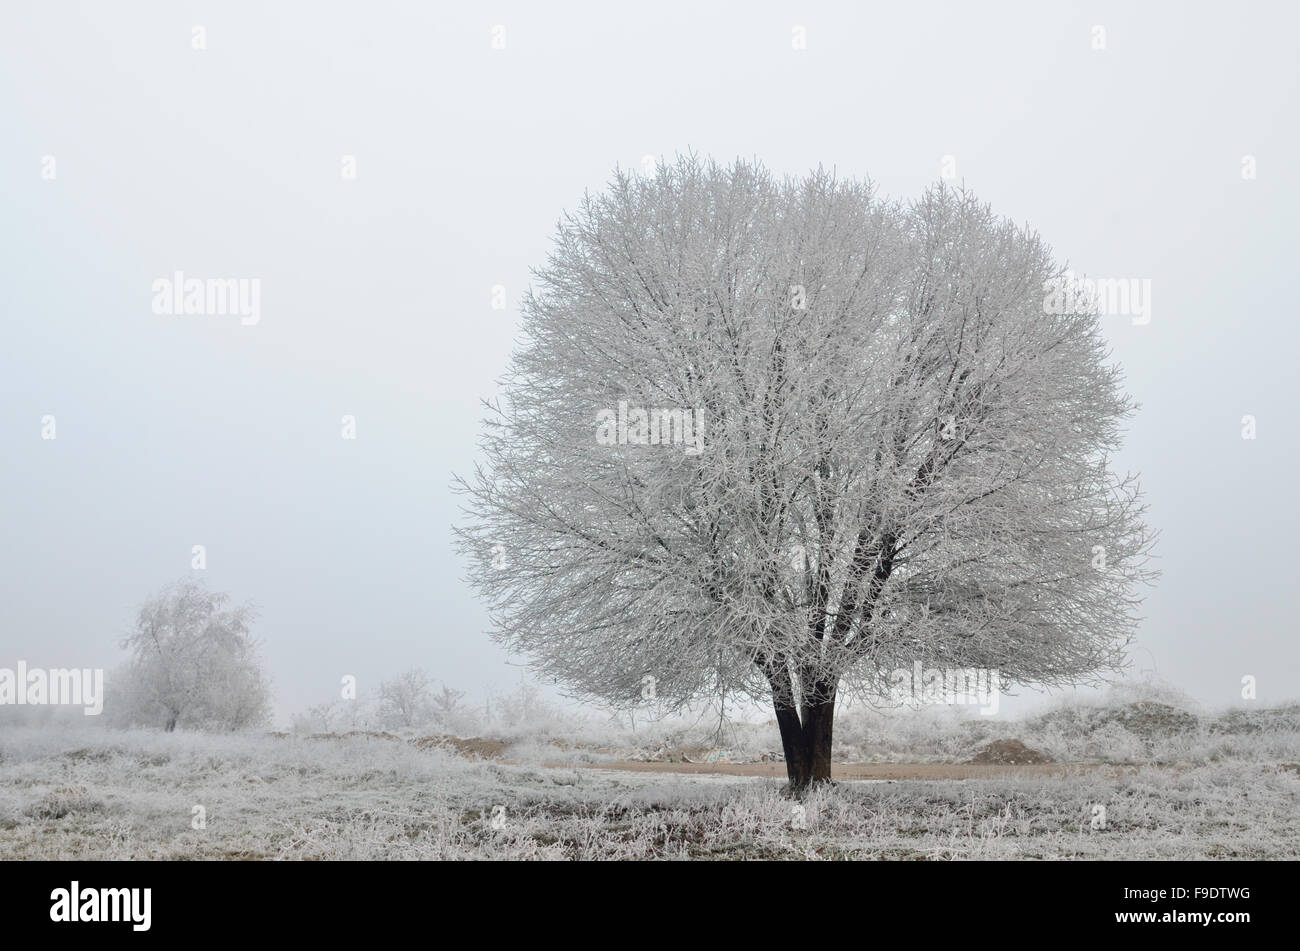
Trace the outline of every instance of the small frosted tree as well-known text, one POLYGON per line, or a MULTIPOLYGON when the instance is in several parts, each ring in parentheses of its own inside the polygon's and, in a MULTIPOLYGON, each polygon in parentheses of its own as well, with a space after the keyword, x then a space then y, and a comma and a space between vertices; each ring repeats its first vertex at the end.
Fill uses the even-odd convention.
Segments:
POLYGON ((270 692, 249 628, 256 615, 251 605, 231 606, 228 594, 209 592, 201 582, 187 577, 170 585, 140 608, 135 625, 121 643, 132 654, 129 663, 117 673, 114 695, 120 705, 113 718, 118 722, 161 725, 169 733, 179 725, 205 729, 234 730, 264 725, 270 715, 270 692))
POLYGON ((475 583, 490 605, 498 640, 586 698, 632 707, 649 684, 666 707, 727 695, 771 700, 793 789, 830 778, 834 704, 846 694, 884 695, 890 671, 922 664, 996 670, 1003 685, 1077 683, 1122 666, 1150 544, 1136 481, 1108 468, 1131 410, 1091 310, 1045 306, 1045 290, 1065 274, 1036 235, 997 217, 969 194, 937 185, 910 206, 880 200, 869 185, 819 171, 804 179, 776 181, 756 165, 717 166, 691 157, 644 177, 621 173, 560 223, 554 250, 522 304, 524 338, 485 425, 483 466, 458 484, 469 517, 457 531, 475 583))
POLYGON ((430 696, 430 712, 434 722, 445 728, 454 729, 461 727, 468 718, 467 712, 464 708, 463 703, 465 696, 464 692, 449 687, 444 683, 440 683, 439 690, 430 696))

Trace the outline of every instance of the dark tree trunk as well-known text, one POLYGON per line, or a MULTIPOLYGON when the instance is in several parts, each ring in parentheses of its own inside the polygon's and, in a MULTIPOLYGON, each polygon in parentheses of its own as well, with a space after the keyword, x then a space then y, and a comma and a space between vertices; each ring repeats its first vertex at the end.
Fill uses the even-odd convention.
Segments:
POLYGON ((802 714, 791 706, 773 700, 786 762, 790 792, 801 797, 815 785, 832 781, 831 759, 836 685, 820 683, 809 689, 809 697, 802 707, 802 714))
POLYGON ((814 784, 832 781, 831 760, 835 699, 834 694, 806 708, 803 728, 810 764, 810 782, 814 784))
POLYGON ((777 705, 776 716, 780 731, 788 778, 792 791, 798 791, 806 787, 811 775, 810 766, 803 741, 802 730, 797 710, 789 707, 783 709, 777 705))

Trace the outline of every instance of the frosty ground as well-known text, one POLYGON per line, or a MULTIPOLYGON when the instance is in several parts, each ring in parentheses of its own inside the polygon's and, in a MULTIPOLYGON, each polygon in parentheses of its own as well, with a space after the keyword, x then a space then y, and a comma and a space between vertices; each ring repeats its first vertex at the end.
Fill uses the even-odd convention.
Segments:
POLYGON ((8 727, 0 738, 0 859, 1058 859, 1300 859, 1300 705, 1246 709, 1208 715, 1162 702, 1120 696, 1101 704, 1063 707, 1018 722, 959 717, 944 709, 905 714, 858 711, 842 718, 836 774, 901 777, 874 780, 844 779, 796 804, 784 796, 780 778, 719 774, 710 770, 779 772, 767 725, 732 726, 727 747, 711 746, 689 731, 593 736, 589 728, 465 741, 374 732, 339 735, 248 734, 219 736, 159 732, 8 727), (1013 737, 1050 765, 1025 765, 1013 737))

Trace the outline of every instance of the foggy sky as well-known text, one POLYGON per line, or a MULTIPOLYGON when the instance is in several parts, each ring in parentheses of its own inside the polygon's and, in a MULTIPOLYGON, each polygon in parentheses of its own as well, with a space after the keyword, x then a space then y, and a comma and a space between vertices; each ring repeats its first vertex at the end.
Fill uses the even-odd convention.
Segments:
POLYGON ((1215 706, 1239 701, 1241 676, 1258 676, 1261 701, 1296 697, 1300 661, 1293 602, 1297 418, 1295 228, 1299 219, 1297 11, 1283 4, 1026 4, 720 5, 679 2, 616 6, 275 3, 84 4, 20 0, 0 11, 0 314, 0 525, 0 665, 116 666, 118 641, 141 600, 190 570, 192 545, 206 545, 208 584, 255 603, 279 718, 336 695, 340 676, 354 674, 364 689, 411 665, 472 693, 517 682, 520 670, 485 637, 486 614, 464 584, 448 528, 458 517, 449 477, 473 468, 480 399, 494 395, 518 329, 517 303, 562 211, 647 154, 758 158, 777 174, 802 174, 820 164, 875 181, 887 196, 916 197, 953 155, 958 177, 1000 213, 1033 226, 1078 273, 1152 281, 1151 323, 1110 316, 1104 326, 1140 409, 1117 466, 1142 473, 1164 577, 1149 594, 1134 663, 1215 706), (260 279, 261 318, 155 315, 151 282, 180 270, 193 277, 260 279), (340 438, 342 416, 356 416, 357 439, 340 438), (1257 179, 1242 179, 1242 156, 1256 156, 1257 179), (505 26, 506 49, 491 49, 492 25, 505 26), (57 439, 41 439, 43 416, 56 417, 57 439), (1245 414, 1257 417, 1257 439, 1241 438, 1245 414), (807 50, 791 49, 794 25, 806 28, 807 50), (506 287, 506 309, 491 308, 492 286, 506 287), (1106 50, 1092 50, 1093 26, 1105 26, 1106 50), (58 177, 42 180, 42 157, 54 156, 58 177), (193 26, 205 27, 207 49, 192 49, 193 26), (356 156, 355 181, 339 174, 346 155, 356 156))

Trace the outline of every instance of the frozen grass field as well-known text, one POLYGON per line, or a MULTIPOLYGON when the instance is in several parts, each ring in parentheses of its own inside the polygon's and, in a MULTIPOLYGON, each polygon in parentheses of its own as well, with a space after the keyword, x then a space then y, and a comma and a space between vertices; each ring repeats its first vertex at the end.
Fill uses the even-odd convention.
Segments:
POLYGON ((1081 765, 1063 775, 1026 772, 1007 763, 1004 774, 945 780, 845 781, 813 793, 798 810, 775 779, 602 770, 614 760, 752 762, 772 738, 763 726, 732 728, 730 749, 712 748, 688 735, 598 736, 589 725, 554 743, 523 734, 465 745, 466 757, 432 742, 379 734, 320 736, 269 734, 220 736, 136 731, 6 728, 0 739, 0 857, 7 859, 1027 859, 1300 859, 1300 706, 1285 706, 1206 715, 1155 700, 1116 696, 1103 705, 1063 707, 1018 722, 960 718, 947 709, 887 714, 851 710, 844 718, 836 762, 965 763, 992 739, 1015 737, 1059 763, 1081 765), (197 805, 203 808, 204 828, 194 828, 197 805), (495 759, 475 759, 475 747, 495 759))

